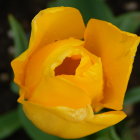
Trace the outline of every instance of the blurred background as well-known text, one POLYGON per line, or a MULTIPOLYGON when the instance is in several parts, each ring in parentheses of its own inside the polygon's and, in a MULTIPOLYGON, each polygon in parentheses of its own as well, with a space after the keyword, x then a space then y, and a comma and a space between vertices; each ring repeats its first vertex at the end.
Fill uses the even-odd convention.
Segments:
MULTIPOLYGON (((20 105, 17 102, 18 94, 18 90, 17 86, 13 82, 13 73, 10 64, 11 60, 13 59, 21 53, 27 48, 31 29, 31 21, 33 18, 39 11, 48 7, 59 6, 70 6, 78 8, 81 12, 84 18, 85 24, 91 18, 95 18, 105 20, 111 22, 120 28, 120 29, 140 35, 140 0, 49 0, 21 0, 23 1, 15 0, 0 0, 0 140, 62 140, 60 138, 46 134, 39 130, 25 117, 20 105)), ((94 134, 78 140, 140 140, 140 48, 138 47, 137 55, 136 56, 133 69, 126 94, 124 106, 124 111, 129 115, 126 119, 120 123, 112 127, 103 130, 95 134, 94 134)))

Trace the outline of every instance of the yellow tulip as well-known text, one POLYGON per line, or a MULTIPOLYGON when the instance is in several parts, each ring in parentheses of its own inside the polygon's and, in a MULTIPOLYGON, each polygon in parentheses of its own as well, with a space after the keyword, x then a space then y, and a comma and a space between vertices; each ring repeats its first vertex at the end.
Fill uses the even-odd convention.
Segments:
POLYGON ((86 29, 82 17, 77 9, 69 7, 55 7, 46 9, 40 12, 35 17, 32 22, 32 31, 29 46, 27 50, 13 61, 12 62, 12 66, 14 71, 15 77, 14 81, 20 86, 20 96, 18 100, 22 105, 25 113, 30 120, 39 128, 45 132, 51 134, 64 138, 79 138, 96 132, 119 122, 125 118, 126 114, 122 110, 124 96, 132 68, 132 66, 137 47, 139 43, 140 39, 137 35, 122 31, 110 23, 92 18, 88 23, 86 29), (114 110, 109 112, 100 113, 101 108, 108 108, 114 110))

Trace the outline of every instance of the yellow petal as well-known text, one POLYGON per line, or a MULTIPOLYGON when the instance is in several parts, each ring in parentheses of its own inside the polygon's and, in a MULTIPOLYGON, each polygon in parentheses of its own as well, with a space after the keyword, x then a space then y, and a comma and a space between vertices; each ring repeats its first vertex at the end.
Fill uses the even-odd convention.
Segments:
POLYGON ((140 40, 138 36, 134 34, 128 33, 120 30, 116 27, 109 23, 104 21, 93 19, 91 19, 88 24, 87 27, 85 34, 85 46, 89 51, 98 56, 101 57, 102 63, 103 64, 104 76, 105 83, 104 96, 103 102, 104 106, 110 108, 118 110, 121 110, 122 108, 123 101, 129 78, 132 69, 132 65, 134 60, 135 53, 140 40))
POLYGON ((39 128, 45 132, 51 134, 64 138, 78 138, 86 136, 108 127, 117 123, 126 117, 125 113, 124 113, 121 111, 112 111, 105 113, 94 115, 92 110, 90 106, 85 107, 87 108, 73 109, 65 107, 59 107, 45 108, 41 106, 28 102, 24 101, 26 102, 23 102, 23 108, 25 113, 30 120, 39 128))
POLYGON ((69 7, 56 7, 52 8, 48 8, 39 12, 35 17, 32 22, 32 29, 30 41, 28 50, 26 50, 26 52, 18 57, 14 60, 12 61, 12 65, 15 75, 15 82, 19 84, 19 85, 23 85, 24 81, 24 74, 26 62, 28 61, 28 59, 33 52, 38 48, 40 49, 48 44, 58 40, 67 39, 65 38, 73 37, 79 39, 83 38, 83 36, 85 28, 82 17, 80 13, 77 9, 69 7), (71 22, 75 21, 74 22, 74 23, 71 22))
POLYGON ((21 86, 23 86, 24 82, 24 72, 26 71, 24 71, 26 63, 27 63, 28 51, 27 49, 26 51, 12 61, 11 63, 14 73, 14 82, 21 86))
MULTIPOLYGON (((32 102, 42 105, 45 107, 60 106, 65 106, 73 108, 77 108, 84 107, 88 104, 91 104, 91 99, 86 95, 85 91, 78 87, 72 84, 64 79, 57 77, 51 77, 46 80, 42 80, 36 88, 35 90, 29 98, 27 95, 27 99, 32 102)), ((25 97, 26 99, 26 94, 25 97)))
MULTIPOLYGON (((102 66, 100 62, 98 62, 92 66, 88 69, 83 70, 83 69, 79 69, 84 71, 85 76, 84 74, 84 76, 80 76, 74 75, 76 76, 63 75, 59 76, 60 78, 68 80, 70 84, 75 85, 75 86, 81 88, 84 92, 85 90, 85 94, 92 100, 92 106, 94 109, 98 106, 99 102, 103 99, 103 77, 102 66)), ((78 101, 80 104, 79 100, 78 101)))
POLYGON ((84 42, 76 39, 71 38, 51 43, 50 45, 43 48, 32 55, 29 60, 26 66, 25 77, 25 85, 26 89, 21 91, 25 93, 25 98, 31 101, 39 104, 43 104, 45 106, 66 106, 70 107, 77 108, 83 107, 92 102, 93 107, 102 99, 103 95, 102 96, 103 84, 102 65, 100 59, 89 52, 83 47, 84 42), (79 65, 75 68, 75 63, 79 59, 81 59, 79 65), (57 74, 55 70, 58 66, 57 74), (72 72, 76 69, 75 73, 72 72))
POLYGON ((40 82, 41 79, 43 78, 55 76, 54 73, 54 66, 60 64, 58 63, 62 63, 64 58, 70 53, 74 51, 72 50, 75 49, 80 46, 83 45, 83 41, 77 40, 78 39, 74 39, 70 38, 72 39, 68 39, 55 42, 48 45, 37 51, 36 53, 32 54, 26 65, 25 76, 24 74, 25 83, 24 83, 26 88, 28 89, 30 94, 33 94, 33 90, 37 87, 40 82), (34 79, 36 80, 33 80, 34 79))
POLYGON ((56 7, 52 8, 48 8, 39 12, 35 17, 32 22, 32 30, 29 48, 34 48, 38 47, 40 48, 44 46, 57 40, 60 40, 65 39, 71 37, 78 39, 84 38, 83 37, 85 28, 84 23, 82 17, 80 13, 77 9, 70 7, 56 7))

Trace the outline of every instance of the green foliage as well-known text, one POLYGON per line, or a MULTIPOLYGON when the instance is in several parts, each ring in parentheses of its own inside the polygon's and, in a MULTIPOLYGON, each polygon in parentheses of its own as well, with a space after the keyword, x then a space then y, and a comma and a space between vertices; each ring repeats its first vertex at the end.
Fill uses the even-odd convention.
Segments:
POLYGON ((14 93, 18 93, 19 91, 19 87, 13 82, 11 82, 10 85, 11 89, 14 93))
MULTIPOLYGON (((15 52, 14 53, 14 57, 16 57, 20 55, 23 51, 27 49, 28 41, 25 33, 22 27, 18 21, 11 15, 9 15, 8 20, 9 20, 9 24, 10 24, 13 37, 14 43, 14 48, 15 52)), ((11 82, 11 88, 13 92, 18 93, 19 89, 17 85, 13 82, 11 82)))
POLYGON ((95 133, 91 139, 98 140, 121 140, 117 134, 115 129, 112 125, 112 127, 107 128, 96 133, 95 133))
POLYGON ((117 17, 114 23, 115 24, 121 29, 125 31, 132 32, 133 33, 137 31, 140 26, 140 12, 131 12, 129 13, 128 13, 121 15, 117 17))
POLYGON ((116 127, 121 137, 121 140, 135 140, 133 134, 133 130, 132 129, 134 128, 131 128, 133 123, 133 120, 131 119, 125 119, 125 120, 117 124, 116 123, 116 127))
POLYGON ((124 104, 126 105, 130 105, 134 104, 138 102, 140 102, 140 87, 136 87, 130 90, 126 93, 125 100, 124 104))
POLYGON ((15 57, 19 55, 26 49, 28 44, 28 40, 27 39, 24 31, 22 27, 18 21, 11 15, 8 16, 10 17, 8 17, 11 28, 14 41, 15 49, 15 57))
POLYGON ((131 128, 127 128, 123 134, 122 136, 122 140, 135 140, 133 136, 132 135, 132 130, 129 129, 131 128))
POLYGON ((0 139, 6 138, 7 137, 13 133, 20 127, 20 123, 19 119, 17 115, 17 110, 13 110, 15 111, 12 111, 0 116, 0 139))

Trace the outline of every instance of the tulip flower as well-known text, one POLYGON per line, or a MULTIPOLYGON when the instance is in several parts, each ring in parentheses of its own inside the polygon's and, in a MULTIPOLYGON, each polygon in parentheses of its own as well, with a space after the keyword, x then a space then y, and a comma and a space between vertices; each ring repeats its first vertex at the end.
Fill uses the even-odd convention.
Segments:
POLYGON ((43 10, 36 15, 32 22, 32 30, 28 49, 22 54, 14 60, 12 62, 12 66, 15 76, 14 81, 20 86, 20 96, 18 100, 21 104, 26 115, 34 124, 44 132, 64 138, 78 138, 86 136, 113 125, 124 119, 126 115, 122 110, 124 97, 128 82, 131 72, 135 54, 140 38, 134 34, 122 31, 110 23, 108 22, 95 19, 90 19, 86 27, 80 13, 77 9, 70 7, 56 7, 43 10), (111 111, 103 112, 99 111, 104 108, 112 109, 111 111))

